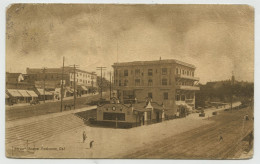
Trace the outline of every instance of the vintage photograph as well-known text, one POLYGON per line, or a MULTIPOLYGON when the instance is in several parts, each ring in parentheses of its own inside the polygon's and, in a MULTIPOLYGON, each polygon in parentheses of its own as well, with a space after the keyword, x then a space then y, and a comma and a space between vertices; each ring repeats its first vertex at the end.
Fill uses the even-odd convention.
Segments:
POLYGON ((5 120, 5 153, 7 158, 59 158, 102 159, 252 159, 254 152, 254 8, 248 5, 184 4, 29 4, 11 4, 6 9, 6 17, 5 120))

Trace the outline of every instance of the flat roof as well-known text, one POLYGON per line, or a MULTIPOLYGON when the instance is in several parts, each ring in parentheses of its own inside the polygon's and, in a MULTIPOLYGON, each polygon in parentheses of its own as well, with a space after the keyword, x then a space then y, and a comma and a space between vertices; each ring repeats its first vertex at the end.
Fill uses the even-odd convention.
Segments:
POLYGON ((196 67, 194 65, 187 63, 177 60, 173 59, 165 59, 163 60, 144 61, 140 61, 126 62, 115 63, 112 65, 113 67, 116 66, 129 66, 144 65, 162 64, 177 64, 182 65, 188 67, 194 68, 195 69, 196 67))

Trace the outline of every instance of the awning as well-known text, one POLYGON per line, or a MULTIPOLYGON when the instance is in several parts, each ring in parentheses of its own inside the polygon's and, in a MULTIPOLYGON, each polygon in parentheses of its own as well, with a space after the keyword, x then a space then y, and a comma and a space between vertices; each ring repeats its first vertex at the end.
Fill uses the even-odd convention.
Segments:
POLYGON ((81 86, 83 90, 88 91, 88 90, 85 86, 81 86))
MULTIPOLYGON (((43 89, 41 89, 37 88, 38 91, 40 95, 44 95, 43 89)), ((53 95, 51 92, 45 91, 45 95, 53 95)))
POLYGON ((19 93, 24 97, 32 97, 25 91, 27 90, 18 90, 19 93))
POLYGON ((79 85, 78 84, 77 89, 82 90, 88 91, 88 90, 85 86, 79 85))
POLYGON ((13 97, 23 97, 17 90, 11 89, 7 89, 7 92, 13 97))
POLYGON ((34 91, 30 90, 26 90, 27 93, 32 97, 38 97, 38 96, 34 91))

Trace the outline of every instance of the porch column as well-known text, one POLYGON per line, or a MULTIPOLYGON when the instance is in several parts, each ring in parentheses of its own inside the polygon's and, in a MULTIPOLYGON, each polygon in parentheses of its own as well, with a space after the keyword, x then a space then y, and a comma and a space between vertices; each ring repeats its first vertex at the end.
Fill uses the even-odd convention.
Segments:
POLYGON ((144 112, 144 121, 146 125, 147 123, 147 112, 144 112))
POLYGON ((162 120, 166 119, 165 118, 165 113, 163 109, 162 111, 162 120))

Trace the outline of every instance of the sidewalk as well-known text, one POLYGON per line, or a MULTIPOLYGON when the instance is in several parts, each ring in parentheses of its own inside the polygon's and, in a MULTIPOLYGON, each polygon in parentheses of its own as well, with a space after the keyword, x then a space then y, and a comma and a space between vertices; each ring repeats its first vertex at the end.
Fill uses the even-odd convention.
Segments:
MULTIPOLYGON (((7 105, 5 105, 5 108, 8 110, 12 108, 24 106, 30 106, 30 103, 18 103, 20 104, 15 104, 11 106, 7 105)), ((87 97, 97 95, 99 94, 97 93, 95 94, 85 94, 79 97, 79 96, 76 98, 87 97)), ((55 99, 53 100, 45 100, 45 103, 49 103, 61 101, 62 100, 55 99)), ((63 100, 70 100, 74 98, 74 96, 69 96, 71 97, 64 97, 63 100)), ((40 104, 43 104, 43 101, 40 101, 40 104)))
POLYGON ((4 127, 8 128, 20 125, 27 124, 33 122, 39 121, 47 119, 61 116, 70 114, 77 113, 83 111, 95 109, 98 107, 96 106, 89 106, 87 107, 86 107, 74 110, 64 111, 63 112, 50 114, 37 116, 21 119, 12 121, 6 121, 6 126, 4 127))
MULTIPOLYGON (((230 108, 230 104, 226 105, 226 107, 222 107, 216 108, 215 107, 209 108, 204 110, 205 116, 206 117, 199 117, 199 113, 193 113, 187 116, 188 117, 192 117, 194 119, 208 119, 208 118, 213 116, 212 113, 212 112, 216 112, 224 110, 230 108)), ((240 105, 242 103, 240 102, 235 102, 231 105, 234 107, 236 107, 240 105)))

